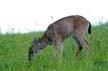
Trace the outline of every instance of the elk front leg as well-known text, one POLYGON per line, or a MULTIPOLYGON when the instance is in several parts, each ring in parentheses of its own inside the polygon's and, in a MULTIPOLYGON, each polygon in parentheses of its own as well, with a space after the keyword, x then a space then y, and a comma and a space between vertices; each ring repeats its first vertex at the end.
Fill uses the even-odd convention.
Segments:
POLYGON ((58 56, 61 62, 62 59, 62 55, 63 45, 61 41, 56 41, 54 46, 53 53, 53 60, 57 54, 58 52, 58 56))

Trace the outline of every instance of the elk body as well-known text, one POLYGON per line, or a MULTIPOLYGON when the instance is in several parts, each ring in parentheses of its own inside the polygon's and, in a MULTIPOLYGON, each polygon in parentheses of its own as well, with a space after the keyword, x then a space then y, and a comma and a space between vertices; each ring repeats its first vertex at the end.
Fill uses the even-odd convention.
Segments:
POLYGON ((47 45, 54 44, 53 55, 56 55, 56 50, 59 50, 60 52, 60 56, 62 57, 63 41, 65 39, 69 37, 72 37, 74 39, 78 49, 76 52, 75 56, 79 56, 78 55, 82 49, 83 47, 82 48, 83 44, 85 48, 85 55, 87 56, 89 52, 89 44, 87 40, 86 40, 84 35, 86 31, 87 33, 87 30, 90 35, 91 33, 91 25, 89 21, 85 18, 83 16, 77 15, 71 15, 73 16, 68 16, 60 19, 49 25, 47 29, 41 38, 37 39, 34 39, 33 43, 32 44, 29 49, 29 54, 28 58, 30 62, 31 61, 33 56, 34 56, 34 54, 38 52, 47 46, 47 45))

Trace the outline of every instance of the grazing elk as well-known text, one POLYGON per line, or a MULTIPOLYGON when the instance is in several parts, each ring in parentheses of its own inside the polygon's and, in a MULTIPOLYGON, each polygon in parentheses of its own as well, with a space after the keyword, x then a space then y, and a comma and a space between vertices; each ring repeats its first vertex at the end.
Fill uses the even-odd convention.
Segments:
POLYGON ((31 61, 33 56, 34 56, 34 54, 38 52, 47 46, 47 45, 54 44, 54 48, 53 52, 55 56, 56 54, 56 50, 59 50, 60 51, 60 55, 62 58, 62 54, 63 44, 62 44, 64 39, 66 39, 68 37, 72 37, 75 41, 78 48, 77 52, 76 52, 75 56, 79 56, 78 55, 82 49, 83 48, 82 45, 84 45, 85 49, 85 55, 87 56, 89 52, 89 44, 87 40, 85 38, 84 33, 88 31, 89 34, 91 34, 91 25, 89 21, 82 16, 76 15, 71 16, 65 17, 49 25, 49 26, 41 38, 37 40, 38 39, 34 39, 34 40, 31 46, 30 46, 28 59, 30 60, 28 61, 31 61))

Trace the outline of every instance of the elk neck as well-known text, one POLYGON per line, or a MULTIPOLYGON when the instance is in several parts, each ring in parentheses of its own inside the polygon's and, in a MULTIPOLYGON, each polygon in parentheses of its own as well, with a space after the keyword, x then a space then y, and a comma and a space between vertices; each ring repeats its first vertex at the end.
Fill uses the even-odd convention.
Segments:
POLYGON ((45 48, 47 45, 47 40, 45 36, 43 36, 39 39, 40 45, 41 43, 41 48, 45 48))

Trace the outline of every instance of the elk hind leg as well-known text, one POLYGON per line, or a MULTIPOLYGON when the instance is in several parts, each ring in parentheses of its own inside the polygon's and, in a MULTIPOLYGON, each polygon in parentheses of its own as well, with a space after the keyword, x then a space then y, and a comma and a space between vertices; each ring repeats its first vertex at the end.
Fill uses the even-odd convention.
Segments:
POLYGON ((82 47, 78 37, 73 37, 73 38, 75 41, 76 45, 78 48, 77 52, 76 50, 75 58, 78 56, 82 49, 82 47))
POLYGON ((90 49, 89 51, 89 45, 88 41, 84 38, 82 39, 84 39, 85 51, 85 58, 88 57, 89 53, 90 49))
POLYGON ((89 45, 88 41, 84 38, 85 37, 80 35, 80 37, 81 41, 85 48, 85 58, 87 58, 89 54, 89 45))

